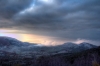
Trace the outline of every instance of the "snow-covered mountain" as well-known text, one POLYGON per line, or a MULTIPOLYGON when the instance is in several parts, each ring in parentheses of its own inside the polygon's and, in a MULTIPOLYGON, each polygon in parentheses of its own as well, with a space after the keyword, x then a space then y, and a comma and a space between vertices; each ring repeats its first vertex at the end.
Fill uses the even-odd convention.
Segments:
POLYGON ((81 47, 83 47, 87 49, 98 47, 94 45, 89 43, 84 42, 78 45, 81 47))
POLYGON ((14 52, 18 53, 27 54, 31 53, 32 54, 40 54, 38 55, 45 54, 50 54, 65 53, 69 53, 78 52, 89 49, 97 47, 97 46, 87 43, 83 42, 85 43, 78 44, 72 43, 71 42, 62 44, 63 45, 51 46, 41 46, 37 44, 33 44, 26 42, 22 42, 16 39, 8 37, 0 37, 0 51, 14 52))
POLYGON ((69 42, 70 43, 65 43, 61 45, 55 46, 56 51, 57 49, 60 50, 56 52, 60 52, 63 51, 61 52, 66 51, 68 53, 78 52, 89 49, 98 47, 94 45, 89 43, 84 42, 79 44, 77 44, 69 42))

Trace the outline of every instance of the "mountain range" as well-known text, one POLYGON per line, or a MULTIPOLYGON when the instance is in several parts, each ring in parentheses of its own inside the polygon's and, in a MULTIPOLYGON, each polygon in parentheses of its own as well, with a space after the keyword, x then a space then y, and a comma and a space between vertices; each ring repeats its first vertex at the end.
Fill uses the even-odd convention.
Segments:
POLYGON ((84 42, 79 44, 71 43, 72 42, 61 44, 62 45, 52 46, 45 46, 32 43, 24 42, 22 42, 16 39, 8 37, 0 37, 0 66, 93 66, 91 65, 97 66, 95 65, 100 66, 100 47, 98 46, 96 46, 92 44, 84 42))
POLYGON ((8 52, 12 52, 24 54, 27 53, 25 54, 29 53, 38 54, 40 55, 45 54, 43 55, 48 54, 46 55, 51 54, 66 53, 68 53, 81 52, 81 51, 93 48, 94 48, 98 47, 92 44, 86 43, 85 42, 78 45, 79 44, 72 43, 68 42, 70 43, 65 43, 61 45, 53 46, 46 46, 35 44, 30 43, 26 42, 22 42, 14 38, 6 37, 0 37, 0 50, 8 52))

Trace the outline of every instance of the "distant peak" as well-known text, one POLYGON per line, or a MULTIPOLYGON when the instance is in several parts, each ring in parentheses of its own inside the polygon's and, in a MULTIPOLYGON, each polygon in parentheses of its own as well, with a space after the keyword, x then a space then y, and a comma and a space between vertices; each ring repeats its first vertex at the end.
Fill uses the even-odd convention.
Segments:
POLYGON ((93 44, 85 42, 83 42, 78 45, 93 45, 93 44))
POLYGON ((4 36, 0 36, 0 44, 1 46, 5 46, 16 45, 20 45, 18 46, 22 45, 22 42, 14 38, 4 36))
POLYGON ((75 45, 75 43, 69 42, 65 43, 63 44, 65 45, 75 45))
POLYGON ((79 44, 89 44, 91 43, 83 42, 81 43, 79 44))
POLYGON ((94 45, 86 42, 82 42, 84 43, 80 43, 79 46, 91 48, 93 48, 98 47, 94 45))
POLYGON ((77 44, 70 42, 66 43, 64 43, 63 46, 72 47, 74 47, 79 46, 77 44))

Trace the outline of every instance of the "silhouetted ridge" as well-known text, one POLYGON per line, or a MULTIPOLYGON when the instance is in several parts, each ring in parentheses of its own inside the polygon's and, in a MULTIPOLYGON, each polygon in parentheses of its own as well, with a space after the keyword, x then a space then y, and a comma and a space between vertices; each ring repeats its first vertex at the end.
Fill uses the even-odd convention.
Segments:
POLYGON ((10 46, 11 45, 22 46, 24 44, 22 42, 14 38, 8 37, 0 37, 0 46, 10 46))

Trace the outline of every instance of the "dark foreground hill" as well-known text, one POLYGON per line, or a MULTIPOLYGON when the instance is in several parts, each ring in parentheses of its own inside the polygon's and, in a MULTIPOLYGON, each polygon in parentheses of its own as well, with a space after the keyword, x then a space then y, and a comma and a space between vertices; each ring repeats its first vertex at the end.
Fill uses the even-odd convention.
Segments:
POLYGON ((16 57, 9 56, 8 58, 8 56, 0 58, 0 65, 3 66, 90 66, 94 65, 95 66, 96 64, 100 64, 100 47, 96 48, 95 48, 84 51, 77 53, 70 54, 66 53, 64 53, 53 55, 46 56, 34 57, 34 56, 31 58, 27 58, 23 57, 23 58, 16 55, 14 56, 16 57))
POLYGON ((95 63, 100 64, 100 47, 98 48, 91 49, 77 53, 70 54, 64 53, 66 54, 59 54, 47 57, 42 57, 38 59, 39 63, 39 65, 37 66, 44 66, 46 62, 46 66, 92 66, 94 63, 97 64, 95 63))

